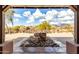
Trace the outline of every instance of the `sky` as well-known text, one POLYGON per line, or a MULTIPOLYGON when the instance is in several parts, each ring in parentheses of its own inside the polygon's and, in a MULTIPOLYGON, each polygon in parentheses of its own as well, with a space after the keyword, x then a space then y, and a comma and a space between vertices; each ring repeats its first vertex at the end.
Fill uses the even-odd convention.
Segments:
MULTIPOLYGON (((16 12, 13 14, 13 22, 14 26, 19 25, 32 26, 38 25, 39 24, 45 21, 47 21, 49 24, 54 25, 68 24, 73 24, 74 22, 74 13, 71 9, 59 8, 60 9, 54 8, 21 8, 17 9, 12 9, 16 12)), ((10 26, 11 26, 11 23, 9 22, 5 22, 10 26)))

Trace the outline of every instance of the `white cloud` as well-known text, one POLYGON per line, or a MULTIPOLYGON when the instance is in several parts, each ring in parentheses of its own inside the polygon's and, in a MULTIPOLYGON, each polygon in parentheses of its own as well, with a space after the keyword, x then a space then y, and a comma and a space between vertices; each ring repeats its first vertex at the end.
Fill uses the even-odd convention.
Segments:
POLYGON ((64 20, 68 20, 66 19, 71 20, 72 20, 74 19, 70 16, 66 16, 65 15, 64 20))
POLYGON ((13 22, 18 22, 20 20, 18 19, 13 19, 13 22))
POLYGON ((62 17, 58 19, 60 19, 60 21, 67 20, 73 20, 74 22, 74 12, 70 9, 66 10, 68 11, 63 11, 59 12, 59 13, 58 17, 62 17))
POLYGON ((55 24, 53 25, 58 25, 60 23, 58 22, 50 22, 51 25, 55 24))
POLYGON ((64 21, 60 23, 65 24, 73 24, 75 22, 73 21, 65 21, 64 23, 64 21))
POLYGON ((59 18, 57 19, 61 21, 68 20, 73 20, 74 22, 74 17, 68 16, 64 16, 66 17, 59 18))
POLYGON ((53 15, 52 11, 47 11, 46 16, 52 16, 53 15))
POLYGON ((39 9, 36 9, 35 13, 33 13, 33 16, 36 18, 40 18, 38 17, 44 16, 40 11, 39 9))
POLYGON ((39 21, 40 23, 46 21, 46 19, 40 19, 39 21))
POLYGON ((34 22, 34 17, 33 16, 29 16, 27 21, 26 22, 26 23, 30 23, 34 22))
POLYGON ((52 10, 53 15, 57 15, 58 13, 58 11, 54 10, 52 10))
POLYGON ((55 17, 53 16, 55 16, 59 13, 55 10, 50 10, 52 11, 47 11, 46 16, 45 15, 46 20, 50 21, 51 20, 55 17))
POLYGON ((51 21, 53 17, 51 16, 46 16, 46 18, 45 16, 46 20, 50 21, 50 19, 51 21))
POLYGON ((68 15, 67 11, 61 11, 58 13, 58 17, 63 17, 68 15))
POLYGON ((32 14, 31 13, 30 11, 25 11, 23 14, 23 16, 28 17, 32 14))
POLYGON ((74 16, 74 12, 70 9, 68 9, 67 12, 70 16, 74 16))
POLYGON ((41 18, 42 17, 45 17, 46 14, 42 14, 41 18))
POLYGON ((14 13, 14 17, 22 17, 20 14, 16 13, 14 13))
POLYGON ((66 17, 67 15, 68 18, 72 17, 70 18, 74 18, 74 12, 70 9, 69 8, 66 12, 65 10, 59 12, 58 15, 58 17, 66 17))
POLYGON ((51 20, 53 18, 53 14, 52 11, 47 11, 46 15, 45 16, 46 21, 47 20, 51 20))

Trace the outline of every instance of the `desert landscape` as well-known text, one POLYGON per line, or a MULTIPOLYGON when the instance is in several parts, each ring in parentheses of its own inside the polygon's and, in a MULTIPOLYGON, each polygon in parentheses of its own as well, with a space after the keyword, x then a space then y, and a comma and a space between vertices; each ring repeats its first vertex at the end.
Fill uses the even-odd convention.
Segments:
POLYGON ((47 53, 66 53, 66 41, 74 41, 74 14, 72 10, 68 9, 40 9, 36 8, 34 9, 30 9, 26 8, 28 9, 9 9, 5 14, 5 20, 6 18, 5 25, 5 41, 8 42, 6 41, 10 42, 9 41, 11 42, 12 40, 13 44, 13 53, 31 53, 29 52, 40 53, 42 52, 47 53))

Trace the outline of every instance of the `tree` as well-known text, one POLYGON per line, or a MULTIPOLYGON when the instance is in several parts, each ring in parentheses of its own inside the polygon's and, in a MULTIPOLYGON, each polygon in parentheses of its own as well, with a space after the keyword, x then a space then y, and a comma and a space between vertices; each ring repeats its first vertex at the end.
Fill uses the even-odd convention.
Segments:
POLYGON ((37 29, 43 31, 47 31, 51 29, 51 25, 46 21, 44 21, 44 22, 36 26, 37 29))
POLYGON ((7 19, 6 20, 6 26, 9 33, 10 33, 10 30, 8 26, 8 23, 11 23, 13 27, 13 16, 14 12, 13 9, 9 9, 9 10, 5 12, 5 15, 7 19))
POLYGON ((8 17, 8 23, 9 21, 12 25, 13 27, 13 18, 14 10, 13 9, 9 9, 6 13, 7 19, 8 17))

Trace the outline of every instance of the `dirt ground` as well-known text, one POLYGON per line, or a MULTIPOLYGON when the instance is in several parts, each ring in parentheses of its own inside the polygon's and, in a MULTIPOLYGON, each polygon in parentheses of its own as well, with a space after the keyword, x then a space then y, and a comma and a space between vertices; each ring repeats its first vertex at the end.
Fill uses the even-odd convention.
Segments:
MULTIPOLYGON (((21 39, 19 38, 24 37, 29 37, 33 35, 35 33, 16 33, 12 34, 5 34, 5 41, 9 41, 14 40, 17 38, 21 39)), ((67 38, 67 40, 70 36, 73 40, 74 36, 72 33, 68 32, 69 33, 47 33, 48 38, 49 37, 55 38, 59 39, 57 38, 63 38, 63 40, 67 38)))

